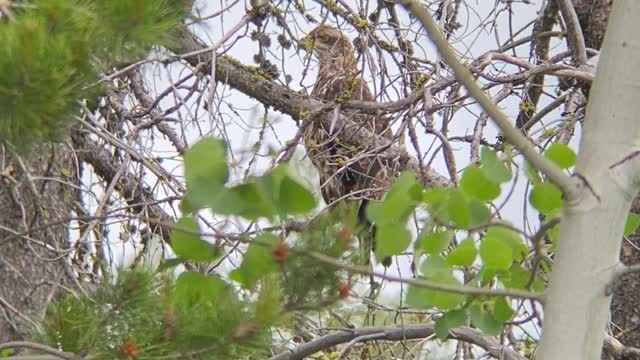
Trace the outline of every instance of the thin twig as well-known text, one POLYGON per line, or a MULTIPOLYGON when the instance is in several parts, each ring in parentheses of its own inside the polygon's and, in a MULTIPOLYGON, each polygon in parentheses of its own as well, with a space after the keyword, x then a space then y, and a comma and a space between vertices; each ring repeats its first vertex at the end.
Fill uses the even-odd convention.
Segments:
POLYGON ((568 175, 554 163, 540 155, 537 150, 521 132, 512 125, 512 121, 496 106, 488 95, 479 87, 469 69, 460 62, 432 18, 431 14, 427 8, 415 1, 409 0, 402 0, 402 4, 406 7, 418 18, 429 34, 432 40, 436 45, 444 59, 451 67, 458 80, 466 87, 472 97, 477 100, 482 109, 494 120, 503 133, 506 139, 520 150, 528 162, 545 174, 556 185, 562 190, 567 200, 571 201, 578 196, 579 182, 568 175))

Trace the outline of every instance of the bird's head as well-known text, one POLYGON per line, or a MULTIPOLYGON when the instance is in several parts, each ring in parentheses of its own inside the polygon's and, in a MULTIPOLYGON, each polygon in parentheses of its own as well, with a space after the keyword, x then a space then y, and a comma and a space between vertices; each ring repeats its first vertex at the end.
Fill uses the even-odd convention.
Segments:
POLYGON ((308 51, 314 51, 319 57, 343 54, 346 52, 353 52, 352 47, 347 37, 338 29, 327 25, 319 25, 306 36, 303 40, 304 47, 308 51))

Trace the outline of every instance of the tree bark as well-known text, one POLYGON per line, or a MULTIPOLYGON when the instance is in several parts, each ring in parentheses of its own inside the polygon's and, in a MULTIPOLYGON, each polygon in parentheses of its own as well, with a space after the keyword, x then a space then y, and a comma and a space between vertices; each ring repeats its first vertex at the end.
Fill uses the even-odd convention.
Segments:
POLYGON ((0 202, 3 208, 0 214, 0 343, 23 338, 44 313, 47 304, 63 286, 69 283, 64 264, 68 238, 69 218, 73 210, 77 194, 72 185, 76 185, 77 173, 77 165, 70 147, 65 144, 39 146, 27 154, 20 156, 4 147, 0 149, 0 157, 2 161, 0 192, 0 202))
POLYGON ((584 182, 582 196, 566 203, 562 221, 553 271, 545 305, 545 321, 543 325, 543 336, 537 356, 546 360, 577 358, 589 360, 600 359, 601 347, 609 314, 610 298, 606 292, 615 276, 619 263, 620 239, 632 198, 637 194, 640 160, 631 155, 637 150, 637 140, 640 130, 636 117, 639 108, 637 100, 640 75, 636 72, 619 70, 640 67, 638 40, 633 35, 633 27, 640 15, 640 3, 633 1, 619 1, 614 4, 609 27, 587 111, 581 144, 575 171, 584 182))
MULTIPOLYGON (((621 279, 614 293, 610 310, 611 312, 612 334, 625 345, 636 348, 640 348, 640 308, 640 273, 630 273, 621 279)), ((613 0, 572 0, 584 34, 585 44, 588 48, 600 50, 605 34, 613 0)), ((640 232, 626 239, 622 241, 621 262, 626 265, 640 264, 640 232)), ((634 213, 640 213, 640 199, 636 199, 632 207, 634 213)))

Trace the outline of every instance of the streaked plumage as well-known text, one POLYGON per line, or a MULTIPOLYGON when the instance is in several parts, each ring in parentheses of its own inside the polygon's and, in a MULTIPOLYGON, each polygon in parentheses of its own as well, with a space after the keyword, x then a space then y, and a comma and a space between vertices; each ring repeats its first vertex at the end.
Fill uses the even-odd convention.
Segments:
MULTIPOLYGON (((304 138, 307 154, 319 172, 322 195, 327 204, 331 205, 341 199, 356 200, 380 200, 395 177, 395 167, 388 162, 383 161, 375 154, 376 144, 371 144, 365 148, 359 147, 350 139, 344 137, 344 129, 332 129, 318 121, 314 121, 305 129, 304 138)), ((341 102, 351 100, 375 101, 371 91, 360 75, 352 46, 348 38, 336 28, 320 24, 308 36, 308 41, 312 41, 314 53, 319 58, 319 70, 316 82, 311 95, 324 100, 341 102)), ((374 115, 354 112, 347 115, 353 120, 353 126, 380 134, 382 139, 391 139, 392 133, 388 127, 389 118, 374 115)))

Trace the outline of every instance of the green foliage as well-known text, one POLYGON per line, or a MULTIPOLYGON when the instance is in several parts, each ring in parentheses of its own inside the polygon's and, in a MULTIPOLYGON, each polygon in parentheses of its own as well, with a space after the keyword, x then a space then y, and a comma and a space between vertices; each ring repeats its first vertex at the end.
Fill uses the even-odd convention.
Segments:
POLYGON ((459 244, 446 258, 448 264, 452 266, 460 266, 467 267, 471 266, 474 262, 477 255, 477 251, 473 239, 466 239, 459 244))
POLYGON ((266 349, 271 341, 267 323, 247 322, 256 318, 255 305, 239 299, 230 285, 218 278, 190 272, 183 273, 174 284, 169 277, 154 275, 146 271, 123 271, 113 283, 105 284, 90 298, 75 298, 69 295, 63 302, 49 306, 43 325, 43 332, 34 335, 38 340, 53 347, 69 352, 88 355, 94 359, 116 359, 120 358, 155 359, 159 357, 201 351, 199 358, 205 359, 252 358, 266 358, 269 354, 259 349, 266 349))
POLYGON ((177 256, 187 259, 204 262, 211 262, 217 257, 217 249, 199 237, 199 227, 196 221, 190 217, 183 217, 177 222, 176 227, 172 232, 172 248, 177 256))
POLYGON ((497 335, 501 333, 504 324, 495 319, 495 317, 482 306, 479 304, 474 304, 470 310, 470 318, 472 325, 478 328, 488 335, 493 336, 497 335))
POLYGON ((462 310, 453 310, 446 313, 441 317, 436 320, 434 328, 437 338, 444 341, 447 337, 449 330, 458 326, 464 325, 467 319, 467 315, 466 311, 462 310))
POLYGON ((261 244, 252 243, 244 254, 241 266, 237 269, 231 272, 230 278, 238 282, 244 287, 248 289, 253 289, 261 279, 277 269, 277 265, 271 250, 277 240, 273 235, 267 233, 262 235, 255 240, 261 244))
POLYGON ((422 186, 416 181, 414 173, 406 172, 400 175, 392 187, 386 195, 382 203, 371 203, 366 210, 366 214, 369 220, 377 225, 376 238, 376 248, 375 252, 376 258, 380 261, 387 257, 399 254, 407 249, 411 242, 410 234, 406 228, 407 221, 422 197, 422 186))
POLYGON ((529 199, 531 205, 543 215, 548 215, 557 210, 563 207, 562 193, 555 185, 546 182, 536 184, 530 194, 529 199))
POLYGON ((554 162, 555 164, 564 169, 568 169, 574 165, 577 157, 575 153, 571 148, 564 144, 560 143, 554 143, 545 151, 544 156, 554 162))
POLYGON ((98 78, 99 73, 120 62, 133 60, 145 54, 153 44, 167 44, 175 29, 187 13, 184 5, 174 1, 164 0, 147 1, 137 0, 88 1, 76 0, 39 0, 17 12, 16 20, 7 20, 0 24, 0 71, 3 75, 0 79, 0 106, 3 110, 0 116, 0 141, 24 147, 37 140, 52 140, 58 138, 72 122, 73 115, 80 113, 76 102, 83 98, 94 98, 100 88, 89 88, 98 78))
POLYGON ((187 184, 187 195, 182 204, 182 210, 189 213, 202 208, 210 208, 213 212, 224 215, 235 215, 244 217, 251 220, 255 220, 260 218, 273 219, 277 217, 284 218, 288 215, 297 215, 304 214, 315 208, 316 203, 312 194, 300 184, 289 174, 286 164, 282 164, 263 176, 253 178, 248 182, 230 187, 224 186, 228 179, 226 147, 223 141, 210 138, 203 138, 185 153, 185 173, 187 184))
MULTIPOLYGON (((415 307, 422 308, 430 308, 435 307, 442 310, 447 310, 455 308, 464 302, 465 296, 463 295, 411 286, 407 296, 407 303, 415 307)), ((422 263, 421 270, 424 279, 433 281, 447 285, 462 285, 454 276, 450 268, 444 259, 438 256, 430 256, 422 263)))
POLYGON ((631 213, 630 213, 627 220, 624 231, 624 236, 629 236, 635 233, 640 225, 640 218, 637 214, 631 213))
POLYGON ((483 201, 492 201, 500 195, 500 184, 509 181, 512 176, 511 170, 506 166, 504 161, 500 160, 495 152, 484 146, 481 151, 481 166, 472 165, 467 168, 464 173, 461 180, 461 189, 468 195, 483 201))
POLYGON ((518 234, 508 229, 497 226, 491 226, 488 230, 483 239, 480 246, 480 255, 485 266, 491 268, 499 270, 508 270, 514 261, 521 261, 526 253, 527 249, 518 234))
POLYGON ((435 255, 439 254, 445 250, 448 246, 453 237, 454 231, 424 231, 424 228, 422 233, 418 241, 422 249, 426 254, 435 255))

